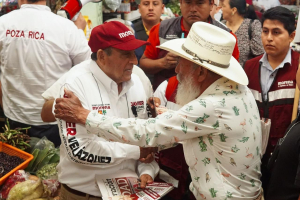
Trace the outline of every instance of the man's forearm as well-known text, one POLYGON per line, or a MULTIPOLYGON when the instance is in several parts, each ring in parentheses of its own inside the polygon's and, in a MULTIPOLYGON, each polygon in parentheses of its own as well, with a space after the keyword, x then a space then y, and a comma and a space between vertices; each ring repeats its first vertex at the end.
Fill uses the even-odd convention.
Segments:
POLYGON ((148 58, 147 57, 143 55, 141 59, 140 60, 140 65, 141 69, 143 69, 145 73, 150 74, 155 74, 159 72, 164 69, 164 68, 161 63, 162 63, 161 59, 156 59, 156 60, 148 58))
POLYGON ((44 122, 54 122, 56 120, 52 112, 52 108, 54 101, 55 100, 48 100, 44 103, 41 113, 41 117, 44 122))

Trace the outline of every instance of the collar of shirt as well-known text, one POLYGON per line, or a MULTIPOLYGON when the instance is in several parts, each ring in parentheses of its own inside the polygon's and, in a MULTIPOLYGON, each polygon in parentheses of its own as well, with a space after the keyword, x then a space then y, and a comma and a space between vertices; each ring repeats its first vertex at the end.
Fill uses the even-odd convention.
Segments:
POLYGON ((33 9, 43 10, 51 12, 50 8, 49 7, 45 5, 41 5, 29 4, 22 4, 20 9, 32 8, 33 9))
POLYGON ((143 26, 147 35, 149 36, 149 32, 150 32, 146 27, 143 22, 143 26))
MULTIPOLYGON (((108 76, 104 73, 95 61, 91 60, 90 67, 90 69, 93 75, 96 79, 100 81, 105 88, 107 92, 112 91, 114 91, 118 89, 118 86, 116 82, 115 82, 108 76)), ((124 94, 133 86, 134 82, 131 80, 122 83, 122 90, 119 96, 123 95, 124 94)), ((115 94, 118 94, 118 92, 116 91, 117 93, 115 94)))
POLYGON ((286 56, 282 62, 273 70, 273 69, 270 65, 267 58, 267 54, 265 52, 264 54, 262 58, 261 58, 259 62, 263 65, 261 66, 267 69, 272 72, 284 67, 285 63, 287 63, 291 64, 291 49, 289 49, 287 54, 286 55, 286 56))
MULTIPOLYGON (((184 34, 184 38, 186 38, 189 32, 189 31, 184 28, 183 21, 183 16, 181 19, 181 23, 180 21, 181 25, 181 29, 184 34)), ((211 17, 209 17, 208 22, 210 25, 211 23, 211 17)))

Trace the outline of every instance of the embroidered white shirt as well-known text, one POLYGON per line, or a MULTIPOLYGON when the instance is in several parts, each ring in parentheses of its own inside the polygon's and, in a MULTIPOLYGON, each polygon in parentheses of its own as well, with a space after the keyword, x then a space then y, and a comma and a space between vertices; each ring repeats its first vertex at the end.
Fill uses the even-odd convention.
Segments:
POLYGON ((261 160, 261 128, 258 109, 251 91, 245 86, 239 85, 225 78, 220 78, 208 88, 196 99, 184 106, 178 111, 168 111, 154 119, 142 120, 113 118, 101 115, 93 111, 89 114, 86 123, 86 127, 89 132, 93 134, 100 134, 104 135, 108 138, 119 138, 119 141, 142 146, 158 146, 160 149, 169 148, 179 141, 183 141, 184 152, 186 160, 190 170, 192 181, 190 188, 197 199, 214 199, 221 200, 228 199, 235 200, 254 199, 260 194, 261 186, 260 178, 261 174, 260 170, 261 160))

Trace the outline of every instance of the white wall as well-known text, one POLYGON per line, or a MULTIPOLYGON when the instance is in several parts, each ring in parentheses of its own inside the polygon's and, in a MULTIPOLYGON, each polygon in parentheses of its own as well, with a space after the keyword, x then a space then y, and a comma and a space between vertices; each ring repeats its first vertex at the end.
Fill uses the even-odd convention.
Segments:
POLYGON ((82 10, 81 11, 83 15, 87 15, 92 22, 93 27, 94 27, 103 23, 102 20, 102 2, 100 3, 94 3, 90 2, 83 6, 82 10))

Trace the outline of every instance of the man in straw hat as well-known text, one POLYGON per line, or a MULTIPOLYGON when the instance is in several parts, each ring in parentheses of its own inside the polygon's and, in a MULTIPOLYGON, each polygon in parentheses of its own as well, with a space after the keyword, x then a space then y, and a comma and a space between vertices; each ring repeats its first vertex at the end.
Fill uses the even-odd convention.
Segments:
POLYGON ((261 199, 260 165, 261 151, 261 128, 258 111, 255 100, 247 86, 248 82, 247 76, 236 59, 231 56, 236 40, 230 33, 210 24, 202 22, 195 22, 192 27, 187 39, 175 39, 164 43, 159 48, 169 51, 180 57, 175 71, 180 82, 176 98, 176 102, 184 106, 179 111, 167 111, 156 118, 147 120, 106 117, 96 112, 84 109, 77 98, 71 92, 67 92, 69 99, 56 99, 55 116, 72 122, 84 124, 87 130, 92 134, 100 133, 109 138, 118 138, 121 143, 124 136, 129 143, 141 146, 155 146, 161 149, 173 147, 176 143, 183 141, 185 157, 192 177, 190 188, 196 199, 261 199), (118 123, 118 128, 112 125, 118 123))

